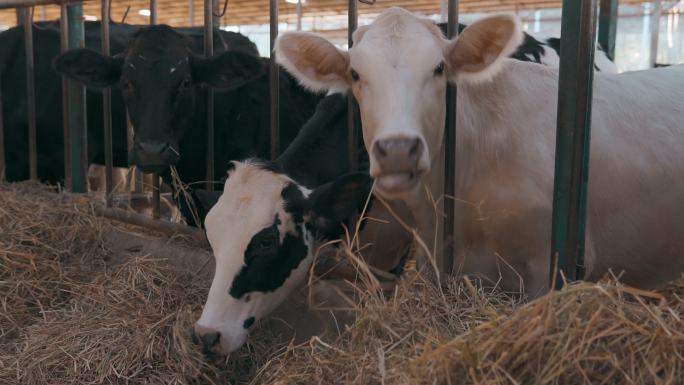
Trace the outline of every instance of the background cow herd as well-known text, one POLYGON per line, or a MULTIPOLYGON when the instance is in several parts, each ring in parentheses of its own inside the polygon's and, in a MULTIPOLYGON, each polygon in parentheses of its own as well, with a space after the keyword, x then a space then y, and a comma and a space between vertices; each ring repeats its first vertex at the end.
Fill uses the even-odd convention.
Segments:
MULTIPOLYGON (((195 332, 207 352, 226 354, 242 346, 253 323, 269 313, 302 284, 320 246, 340 237, 350 219, 362 213, 364 219, 358 234, 367 262, 379 270, 399 275, 408 256, 417 258, 420 269, 429 266, 438 250, 428 247, 439 234, 433 200, 443 192, 443 156, 456 157, 457 241, 455 272, 480 275, 508 290, 539 296, 549 289, 548 256, 550 248, 559 44, 555 37, 537 38, 522 32, 517 17, 507 14, 489 16, 461 29, 460 38, 445 39, 443 26, 399 8, 390 8, 355 33, 353 49, 343 50, 315 34, 296 32, 282 34, 276 44, 276 60, 285 70, 280 73, 280 157, 270 160, 269 59, 259 57, 255 44, 239 33, 214 30, 214 57, 203 57, 203 35, 199 29, 111 24, 111 56, 100 54, 99 22, 85 22, 86 47, 59 54, 59 31, 50 23, 35 29, 37 100, 38 176, 46 183, 63 183, 64 176, 61 75, 88 86, 88 162, 104 164, 101 88, 112 87, 113 158, 115 167, 134 165, 143 172, 157 173, 171 185, 171 165, 190 190, 199 214, 196 218, 185 200, 178 201, 181 215, 187 224, 204 227, 216 261, 215 276, 195 332), (444 93, 448 83, 458 84, 457 154, 443 154, 444 93), (346 92, 352 92, 359 104, 363 139, 356 144, 360 171, 348 172, 346 92), (215 175, 206 176, 206 86, 215 89, 215 175), (214 193, 199 189, 199 183, 209 179, 220 181, 214 193), (134 132, 132 148, 128 146, 126 110, 134 132)), ((588 279, 598 280, 613 268, 630 284, 648 288, 681 275, 684 261, 678 254, 684 247, 684 104, 684 69, 680 66, 621 74, 599 47, 596 52, 586 252, 588 279)), ((22 26, 0 33, 0 62, 7 171, 6 178, 11 182, 29 179, 26 94, 23 85, 22 26)))

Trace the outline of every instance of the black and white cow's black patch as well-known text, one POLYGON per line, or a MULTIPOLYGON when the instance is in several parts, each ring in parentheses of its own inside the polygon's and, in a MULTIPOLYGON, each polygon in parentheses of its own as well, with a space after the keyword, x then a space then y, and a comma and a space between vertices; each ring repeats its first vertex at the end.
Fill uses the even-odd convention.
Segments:
POLYGON ((230 295, 238 300, 246 294, 253 292, 272 292, 282 286, 293 270, 297 268, 303 259, 307 256, 308 249, 301 234, 294 235, 289 233, 285 234, 281 244, 280 239, 280 232, 278 228, 281 222, 277 215, 272 225, 263 229, 253 236, 245 251, 244 258, 245 264, 233 281, 229 291, 230 295))
MULTIPOLYGON (((312 240, 327 240, 336 238, 341 234, 344 220, 353 212, 363 207, 372 185, 372 180, 366 173, 351 174, 313 190, 307 198, 300 187, 294 182, 286 184, 281 193, 283 207, 286 213, 282 220, 276 215, 272 224, 262 229, 252 237, 244 253, 244 265, 234 279, 228 292, 231 296, 238 299, 251 292, 272 292, 281 287, 292 273, 309 254, 312 240), (282 228, 292 228, 296 230, 284 234, 282 242, 280 241, 282 228), (303 223, 309 236, 301 232, 303 223), (288 220, 292 223, 282 223, 288 220)), ((260 167, 267 167, 268 163, 264 162, 260 167)))
POLYGON ((543 43, 542 43, 530 35, 525 33, 523 42, 511 57, 523 61, 529 61, 534 62, 539 64, 542 63, 542 58, 546 53, 543 43))

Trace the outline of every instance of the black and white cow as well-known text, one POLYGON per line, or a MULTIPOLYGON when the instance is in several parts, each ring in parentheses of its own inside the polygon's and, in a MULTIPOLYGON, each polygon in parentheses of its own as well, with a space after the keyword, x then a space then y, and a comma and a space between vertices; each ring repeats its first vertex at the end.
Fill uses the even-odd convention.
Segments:
MULTIPOLYGON (((206 230, 216 261, 215 274, 202 315, 195 325, 195 333, 209 352, 227 354, 242 345, 252 324, 281 304, 291 291, 303 283, 316 251, 322 243, 339 238, 342 232, 342 224, 351 214, 363 208, 370 191, 371 179, 366 173, 344 175, 347 165, 346 135, 347 98, 340 94, 333 94, 322 100, 315 113, 284 153, 274 162, 253 159, 233 162, 222 193, 206 218, 206 230)), ((380 204, 369 203, 367 217, 375 218, 364 223, 359 234, 359 241, 369 264, 386 272, 397 266, 411 244, 412 236, 402 228, 380 204)))
MULTIPOLYGON (((220 179, 224 174, 223 170, 230 160, 243 158, 253 155, 264 157, 268 155, 270 146, 269 79, 265 70, 270 60, 258 57, 255 45, 242 35, 231 33, 231 38, 211 59, 200 56, 202 45, 185 35, 165 25, 142 27, 132 36, 126 48, 121 53, 108 57, 89 49, 72 50, 58 57, 54 65, 58 71, 89 86, 98 88, 116 86, 120 89, 129 112, 135 133, 131 162, 144 172, 159 172, 163 177, 169 178, 169 165, 175 165, 182 180, 188 184, 206 180, 206 152, 207 140, 206 93, 200 85, 207 84, 217 89, 215 100, 215 179, 220 179)), ((288 75, 282 74, 280 80, 280 123, 282 148, 286 147, 295 136, 299 128, 312 113, 320 97, 304 90, 288 75)))
MULTIPOLYGON (((523 31, 523 38, 521 43, 510 57, 522 61, 526 61, 533 62, 555 68, 559 67, 560 59, 560 39, 556 37, 535 36, 523 31)), ((618 69, 614 62, 609 58, 601 46, 597 45, 594 57, 594 68, 596 71, 610 73, 617 73, 618 69)), ((447 28, 447 23, 439 23, 438 26, 446 36, 447 28)), ((459 24, 459 33, 463 32, 467 25, 459 24)))

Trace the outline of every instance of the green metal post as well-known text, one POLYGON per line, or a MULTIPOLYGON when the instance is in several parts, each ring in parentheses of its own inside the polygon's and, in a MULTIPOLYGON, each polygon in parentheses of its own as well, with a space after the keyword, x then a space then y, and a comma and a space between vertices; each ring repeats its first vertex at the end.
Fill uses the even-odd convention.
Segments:
MULTIPOLYGON (((443 222, 444 229, 443 234, 443 247, 444 251, 439 261, 439 265, 440 271, 450 274, 453 272, 454 266, 455 240, 454 236, 456 228, 455 213, 455 199, 454 201, 456 186, 456 124, 457 102, 457 89, 455 85, 449 85, 447 89, 446 100, 446 112, 444 138, 445 143, 444 190, 445 199, 443 200, 445 216, 443 222)), ((447 15, 448 24, 447 33, 449 39, 454 39, 458 36, 459 0, 448 0, 447 15)))
MULTIPOLYGON (((87 169, 88 165, 87 148, 87 144, 86 95, 84 86, 74 81, 69 81, 69 133, 71 146, 71 192, 84 193, 87 191, 87 169)), ((68 36, 69 49, 82 48, 85 44, 84 37, 83 8, 82 3, 75 3, 67 5, 68 26, 69 36, 68 36)))
POLYGON ((607 55, 611 60, 615 60, 615 52, 616 36, 618 16, 618 0, 600 0, 599 22, 598 33, 598 43, 603 48, 607 55))
POLYGON ((0 78, 0 182, 5 181, 6 177, 6 160, 5 156, 4 135, 4 124, 3 117, 2 94, 2 87, 1 76, 0 78))
POLYGON ((555 175, 553 201, 551 267, 551 276, 556 278, 556 288, 561 288, 563 283, 555 268, 556 261, 567 279, 574 280, 583 276, 583 264, 585 237, 590 135, 594 50, 596 23, 596 0, 577 1, 571 0, 564 0, 562 13, 560 60, 556 148, 555 175))

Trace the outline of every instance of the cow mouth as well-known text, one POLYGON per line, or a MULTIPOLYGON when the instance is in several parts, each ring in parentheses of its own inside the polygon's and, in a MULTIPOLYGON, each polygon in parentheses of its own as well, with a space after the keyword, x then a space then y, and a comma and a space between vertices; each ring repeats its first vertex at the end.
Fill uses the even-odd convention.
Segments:
POLYGON ((139 163, 135 165, 141 172, 146 173, 163 173, 168 170, 169 166, 168 164, 141 164, 139 163))
POLYGON ((385 195, 395 195, 409 192, 415 189, 420 180, 420 174, 415 171, 408 171, 406 172, 399 172, 384 174, 382 174, 376 177, 376 189, 385 195))

